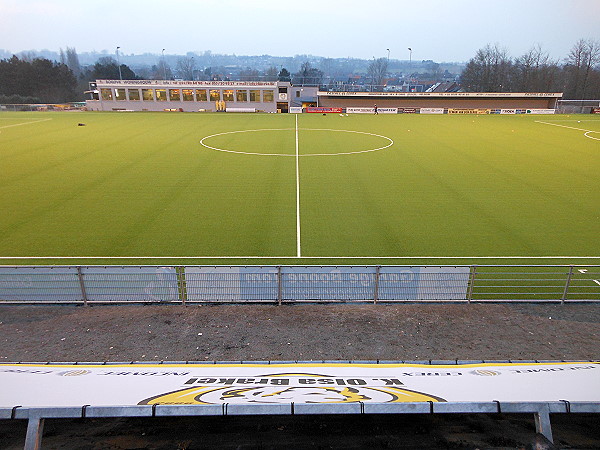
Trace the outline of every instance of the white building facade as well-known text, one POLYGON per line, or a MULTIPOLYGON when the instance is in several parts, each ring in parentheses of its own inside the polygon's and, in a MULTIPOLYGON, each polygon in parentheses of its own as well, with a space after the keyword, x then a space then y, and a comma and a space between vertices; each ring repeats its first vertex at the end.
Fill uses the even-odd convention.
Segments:
POLYGON ((90 98, 86 102, 87 109, 93 111, 181 111, 186 112, 209 111, 288 113, 291 106, 300 106, 307 94, 316 99, 316 87, 309 94, 306 87, 294 87, 288 82, 273 82, 261 81, 257 82, 229 81, 189 81, 167 80, 97 80, 90 84, 90 98))

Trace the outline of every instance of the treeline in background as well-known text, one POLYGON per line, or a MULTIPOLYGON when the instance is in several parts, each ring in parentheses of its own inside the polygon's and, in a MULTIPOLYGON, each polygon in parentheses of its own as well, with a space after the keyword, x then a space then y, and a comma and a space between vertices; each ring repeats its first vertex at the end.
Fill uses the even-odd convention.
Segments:
POLYGON ((291 57, 271 57, 267 55, 256 57, 189 53, 185 56, 154 56, 156 63, 139 67, 134 70, 111 56, 102 56, 93 64, 81 65, 75 48, 61 49, 57 62, 28 52, 0 60, 0 104, 31 103, 60 103, 84 100, 89 81, 100 79, 155 79, 267 81, 290 81, 294 84, 316 85, 332 89, 346 83, 369 86, 369 90, 382 90, 388 85, 407 83, 454 81, 459 83, 461 92, 563 92, 563 99, 600 99, 600 42, 592 39, 579 39, 563 59, 552 59, 541 46, 536 45, 523 55, 512 57, 507 50, 494 43, 481 48, 467 63, 436 63, 430 60, 416 61, 391 60, 384 58, 365 60, 346 58, 323 58, 306 55, 291 57), (217 65, 219 58, 230 62, 239 59, 239 64, 217 65), (241 66, 244 62, 255 66, 241 66))

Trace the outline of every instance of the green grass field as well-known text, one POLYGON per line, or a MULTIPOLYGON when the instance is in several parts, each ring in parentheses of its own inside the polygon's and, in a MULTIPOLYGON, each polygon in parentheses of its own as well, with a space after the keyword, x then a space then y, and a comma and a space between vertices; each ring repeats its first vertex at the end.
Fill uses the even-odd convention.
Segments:
POLYGON ((199 264, 530 264, 599 264, 600 249, 600 116, 513 116, 329 115, 253 114, 41 112, 19 113, 1 112, 0 121, 0 264, 199 264), (530 259, 480 258, 509 256, 534 257, 530 259))

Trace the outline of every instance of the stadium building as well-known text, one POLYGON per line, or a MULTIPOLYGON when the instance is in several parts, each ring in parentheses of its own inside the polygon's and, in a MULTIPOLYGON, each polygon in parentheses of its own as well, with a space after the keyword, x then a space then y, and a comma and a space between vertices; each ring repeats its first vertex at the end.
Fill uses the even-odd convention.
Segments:
POLYGON ((232 81, 182 81, 160 80, 98 80, 94 83, 90 83, 90 99, 86 101, 87 109, 95 111, 121 111, 125 110, 140 111, 209 111, 287 113, 291 107, 316 106, 317 87, 292 86, 289 82, 270 82, 264 81, 254 82, 232 81))
POLYGON ((86 109, 94 111, 180 111, 184 112, 205 111, 288 113, 293 112, 321 112, 372 113, 376 104, 379 113, 473 114, 495 114, 554 113, 563 93, 476 93, 454 92, 354 92, 320 91, 314 86, 294 86, 289 82, 274 81, 270 82, 149 80, 98 80, 90 85, 90 99, 86 101, 86 109))

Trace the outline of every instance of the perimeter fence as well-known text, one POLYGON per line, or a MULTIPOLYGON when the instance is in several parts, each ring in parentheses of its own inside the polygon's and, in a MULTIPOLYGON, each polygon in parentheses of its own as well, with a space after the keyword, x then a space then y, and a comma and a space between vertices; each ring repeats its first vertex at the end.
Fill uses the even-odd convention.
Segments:
POLYGON ((600 302, 600 265, 465 265, 461 266, 0 266, 0 303, 43 303, 66 304, 115 303, 221 303, 266 302, 277 303, 322 302, 591 302, 600 302))

